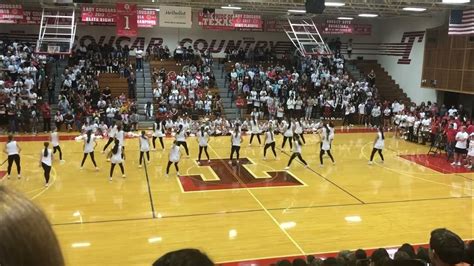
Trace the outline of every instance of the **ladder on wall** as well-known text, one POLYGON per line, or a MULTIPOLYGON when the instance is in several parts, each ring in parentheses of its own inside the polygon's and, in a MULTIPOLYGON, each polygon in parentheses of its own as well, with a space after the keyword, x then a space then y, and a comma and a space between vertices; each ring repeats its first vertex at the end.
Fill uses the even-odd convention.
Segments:
POLYGON ((317 55, 330 55, 331 51, 330 50, 322 38, 313 20, 309 19, 294 20, 288 17, 289 29, 284 31, 290 40, 296 48, 300 55, 304 56, 317 55))
POLYGON ((54 10, 43 8, 38 38, 36 48, 36 53, 55 54, 70 54, 74 45, 77 23, 75 16, 75 11, 74 7, 58 10, 54 10))

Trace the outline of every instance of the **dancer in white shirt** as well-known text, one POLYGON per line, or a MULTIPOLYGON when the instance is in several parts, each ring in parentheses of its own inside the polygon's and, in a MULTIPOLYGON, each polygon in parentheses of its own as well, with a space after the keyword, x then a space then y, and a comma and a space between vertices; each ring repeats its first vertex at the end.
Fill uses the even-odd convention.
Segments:
POLYGON ((152 138, 153 150, 156 150, 156 139, 159 138, 160 143, 163 150, 165 149, 163 141, 163 137, 165 136, 165 121, 160 122, 158 119, 153 125, 153 136, 152 138))
POLYGON ((59 158, 61 163, 62 163, 66 162, 63 159, 62 152, 59 141, 59 136, 57 130, 58 129, 54 127, 51 133, 50 140, 51 138, 51 143, 53 147, 53 154, 55 154, 58 150, 59 154, 59 158))
POLYGON ((383 127, 378 127, 377 137, 375 139, 369 162, 369 166, 370 165, 373 163, 373 159, 376 152, 378 152, 380 156, 382 161, 380 162, 382 163, 384 162, 384 158, 382 152, 382 151, 384 147, 384 136, 383 127))
POLYGON ((271 148, 273 153, 275 157, 276 160, 277 156, 275 149, 275 138, 274 134, 273 127, 270 125, 265 133, 264 141, 265 145, 264 150, 264 155, 263 159, 266 160, 266 153, 268 148, 271 148))
POLYGON ((169 159, 166 170, 166 177, 168 177, 170 167, 173 163, 175 166, 178 178, 180 176, 178 163, 179 163, 181 156, 180 148, 176 140, 175 140, 170 150, 169 157, 169 159))
POLYGON ((260 133, 260 131, 258 123, 256 119, 255 118, 251 120, 251 136, 249 144, 249 146, 251 145, 253 140, 254 136, 258 136, 257 137, 259 144, 261 144, 260 133))
POLYGON ((293 151, 286 168, 285 166, 285 170, 288 170, 293 160, 297 157, 305 166, 305 169, 308 165, 307 162, 303 159, 301 155, 302 149, 302 145, 303 145, 298 135, 295 135, 293 138, 293 151))
POLYGON ((52 166, 53 158, 53 153, 50 148, 49 150, 48 148, 49 146, 49 142, 44 142, 44 149, 41 151, 39 163, 40 167, 42 167, 44 171, 45 184, 45 188, 49 186, 50 174, 52 166))
POLYGON ((122 173, 123 178, 127 177, 125 175, 123 163, 125 156, 122 151, 123 151, 123 147, 118 139, 114 139, 114 146, 107 156, 110 160, 111 164, 109 179, 109 181, 112 181, 113 174, 116 164, 118 164, 120 168, 122 173))
POLYGON ((141 134, 139 138, 140 157, 139 158, 139 168, 141 168, 144 155, 146 152, 147 162, 149 165, 150 161, 150 152, 149 154, 150 149, 150 145, 148 137, 145 135, 145 131, 141 131, 141 134))
POLYGON ((200 130, 197 134, 197 139, 199 147, 198 162, 198 164, 200 164, 202 152, 204 150, 206 154, 208 161, 209 162, 210 162, 210 158, 208 152, 208 145, 210 140, 210 136, 209 135, 205 129, 204 126, 201 126, 200 130))
POLYGON ((8 135, 8 140, 6 144, 4 149, 4 153, 8 155, 8 159, 7 178, 10 178, 11 171, 12 165, 13 167, 13 162, 15 162, 17 168, 18 178, 19 180, 21 177, 21 172, 20 155, 21 149, 17 142, 13 139, 13 135, 8 135))
POLYGON ((233 158, 234 153, 236 153, 237 163, 239 163, 240 153, 240 147, 243 141, 242 135, 241 133, 239 124, 237 124, 235 128, 234 132, 231 133, 231 150, 230 159, 228 163, 231 164, 232 164, 233 158))
POLYGON ((88 155, 90 155, 90 157, 96 170, 99 170, 95 161, 94 152, 95 148, 97 145, 97 143, 95 139, 95 135, 93 135, 91 130, 89 130, 84 137, 84 143, 83 147, 84 155, 81 164, 80 168, 82 171, 84 163, 88 155))
POLYGON ((321 139, 320 156, 319 154, 320 160, 320 165, 322 168, 323 164, 323 156, 326 152, 327 153, 334 165, 335 163, 334 159, 331 153, 331 149, 332 135, 331 130, 327 124, 324 124, 322 129, 320 133, 321 139))
POLYGON ((176 141, 178 146, 183 146, 185 150, 187 156, 189 157, 189 152, 186 140, 187 136, 186 130, 185 130, 183 125, 181 123, 178 127, 178 130, 176 134, 176 141))

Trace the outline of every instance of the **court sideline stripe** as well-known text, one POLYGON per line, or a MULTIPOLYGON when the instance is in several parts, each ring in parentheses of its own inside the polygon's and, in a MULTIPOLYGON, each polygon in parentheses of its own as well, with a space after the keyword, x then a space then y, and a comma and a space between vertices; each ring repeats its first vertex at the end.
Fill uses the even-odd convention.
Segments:
POLYGON ((152 194, 151 189, 148 172, 147 167, 147 162, 145 158, 145 154, 143 154, 143 161, 145 173, 147 184, 147 188, 148 190, 151 207, 152 213, 152 218, 156 218, 156 216, 154 206, 153 198, 152 194))
MULTIPOLYGON (((362 204, 366 204, 366 203, 348 191, 335 183, 329 179, 324 176, 313 169, 308 165, 307 169, 311 171, 319 176, 336 187, 350 196, 362 204)), ((288 155, 286 156, 291 157, 287 152, 281 149, 279 150, 281 150, 283 154, 288 155)), ((302 165, 304 165, 303 163, 298 160, 296 161, 302 165)))
MULTIPOLYGON (((287 237, 295 246, 301 253, 303 255, 307 254, 304 251, 301 247, 291 236, 285 229, 283 229, 278 221, 263 204, 253 193, 249 187, 237 176, 239 175, 235 175, 236 178, 242 185, 247 191, 261 207, 266 214, 270 217, 277 226, 287 237)), ((214 154, 218 155, 211 145, 208 145, 214 154)), ((230 166, 226 163, 225 162, 225 167, 230 168, 230 166)), ((224 160, 220 158, 218 158, 222 161, 224 160)), ((234 169, 229 169, 232 170, 234 169)))
MULTIPOLYGON (((158 217, 154 218, 148 217, 137 218, 119 219, 93 221, 77 222, 57 223, 51 225, 55 226, 73 225, 82 224, 94 224, 116 222, 139 221, 143 220, 164 219, 174 218, 193 217, 215 215, 237 214, 244 213, 258 212, 265 211, 262 209, 251 209, 247 210, 229 211, 224 213, 220 212, 197 213, 176 215, 163 216, 159 218, 158 217)), ((290 207, 268 208, 269 211, 289 210, 306 209, 329 208, 333 208, 355 206, 362 206, 365 204, 353 203, 349 203, 347 204, 318 205, 314 206, 302 206, 290 207)), ((378 202, 368 202, 364 205, 394 204, 399 203, 421 202, 424 201, 447 200, 462 199, 472 198, 469 196, 464 196, 462 197, 455 197, 433 198, 405 200, 378 202)))

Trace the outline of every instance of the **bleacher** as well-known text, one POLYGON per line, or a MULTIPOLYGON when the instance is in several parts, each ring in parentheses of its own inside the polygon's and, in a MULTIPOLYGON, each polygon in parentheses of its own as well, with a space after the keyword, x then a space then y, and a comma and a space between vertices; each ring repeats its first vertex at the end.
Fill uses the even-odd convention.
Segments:
POLYGON ((99 87, 101 90, 107 87, 109 87, 111 91, 111 93, 113 97, 117 97, 121 95, 121 93, 125 93, 127 96, 128 92, 128 83, 126 78, 120 78, 119 74, 117 73, 101 73, 99 77, 99 87))

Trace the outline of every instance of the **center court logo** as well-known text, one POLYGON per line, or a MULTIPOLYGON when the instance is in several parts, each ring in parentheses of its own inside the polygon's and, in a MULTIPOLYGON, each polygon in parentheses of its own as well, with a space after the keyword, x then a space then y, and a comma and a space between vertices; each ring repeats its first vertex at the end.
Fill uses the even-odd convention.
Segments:
POLYGON ((263 173, 267 176, 258 176, 244 166, 253 164, 248 158, 241 158, 239 164, 235 165, 228 165, 229 159, 213 159, 210 163, 203 161, 200 167, 210 167, 219 179, 220 180, 205 181, 201 175, 194 175, 180 176, 179 179, 183 192, 190 192, 216 190, 242 189, 251 188, 264 188, 279 187, 304 186, 304 183, 287 171, 266 171, 263 173))

